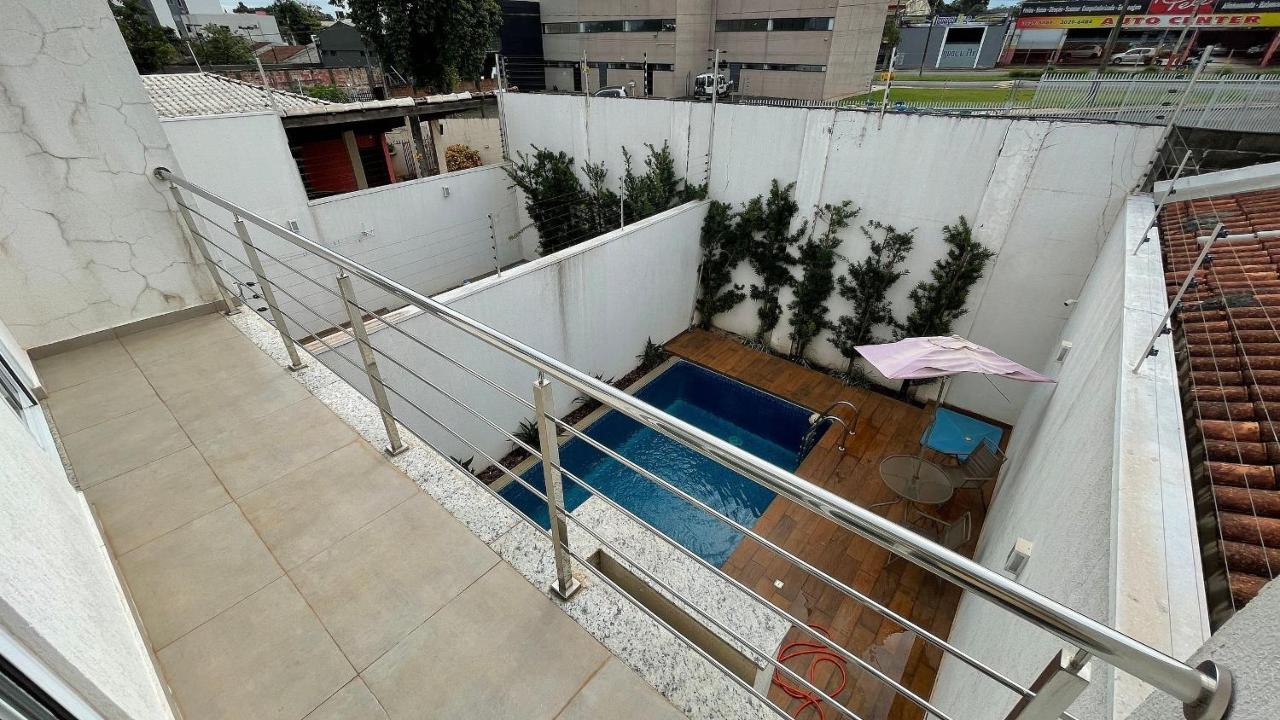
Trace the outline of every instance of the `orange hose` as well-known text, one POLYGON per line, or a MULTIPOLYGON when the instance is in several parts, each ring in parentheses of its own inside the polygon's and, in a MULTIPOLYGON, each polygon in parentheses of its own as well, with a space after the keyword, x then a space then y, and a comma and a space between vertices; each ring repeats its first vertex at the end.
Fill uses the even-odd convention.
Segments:
MULTIPOLYGON (((812 685, 817 686, 814 674, 820 663, 825 662, 831 663, 839 673, 840 679, 838 687, 826 694, 834 698, 845 688, 847 681, 847 670, 843 658, 822 643, 812 642, 796 641, 784 645, 780 650, 777 658, 781 663, 797 657, 814 656, 804 676, 812 685)), ((775 670, 771 683, 777 686, 790 697, 804 701, 792 714, 797 718, 806 708, 813 707, 817 714, 819 720, 825 720, 825 713, 822 707, 822 698, 814 692, 794 686, 779 676, 780 670, 775 670)), ((830 638, 830 632, 825 627, 814 624, 808 626, 830 638)))

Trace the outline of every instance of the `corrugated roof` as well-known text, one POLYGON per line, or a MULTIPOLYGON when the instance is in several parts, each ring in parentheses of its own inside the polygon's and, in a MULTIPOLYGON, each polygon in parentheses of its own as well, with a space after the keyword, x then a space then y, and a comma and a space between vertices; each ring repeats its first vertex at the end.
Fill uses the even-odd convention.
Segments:
MULTIPOLYGON (((158 74, 142 76, 144 85, 159 115, 167 118, 256 112, 273 109, 265 87, 209 73, 183 73, 179 74, 158 74)), ((330 105, 327 101, 289 92, 272 90, 277 105, 283 110, 330 105)))
MULTIPOLYGON (((1180 372, 1192 469, 1204 493, 1206 510, 1203 517, 1206 570, 1212 602, 1215 589, 1223 590, 1214 610, 1219 621, 1251 600, 1268 581, 1280 575, 1280 239, 1255 238, 1217 242, 1184 299, 1178 316, 1180 372)), ((1170 298, 1176 292, 1201 249, 1197 236, 1207 236, 1220 221, 1231 235, 1280 230, 1280 188, 1184 201, 1166 205, 1159 220, 1170 298)))

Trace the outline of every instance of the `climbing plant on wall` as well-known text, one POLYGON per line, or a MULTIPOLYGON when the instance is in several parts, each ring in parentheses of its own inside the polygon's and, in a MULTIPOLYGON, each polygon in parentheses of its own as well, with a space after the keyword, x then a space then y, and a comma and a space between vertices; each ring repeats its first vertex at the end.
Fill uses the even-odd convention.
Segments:
POLYGON ((938 260, 931 272, 931 280, 919 282, 909 294, 914 309, 898 327, 897 333, 900 338, 946 335, 951 334, 953 323, 965 313, 965 305, 971 288, 984 274, 987 264, 995 253, 972 238, 972 230, 966 218, 961 216, 956 224, 943 226, 944 241, 948 246, 947 255, 938 260))
POLYGON ((835 324, 832 342, 847 361, 846 376, 855 376, 854 360, 859 356, 855 347, 882 341, 875 333, 877 326, 896 326, 887 292, 908 272, 900 267, 913 247, 915 230, 900 232, 895 227, 872 220, 860 229, 870 242, 870 255, 856 263, 851 263, 846 274, 838 278, 838 294, 849 302, 851 312, 838 318, 835 324))
POLYGON ((808 234, 808 220, 804 221, 793 233, 789 229, 798 207, 792 196, 794 182, 782 187, 775 178, 772 182, 767 199, 758 196, 747 203, 739 217, 743 232, 745 255, 759 281, 750 286, 750 297, 760 303, 757 312, 759 323, 755 337, 757 342, 766 343, 769 335, 779 322, 782 312, 779 296, 781 288, 792 284, 796 281, 790 269, 798 261, 791 249, 808 234))
POLYGON ((714 317, 733 308, 745 298, 744 286, 731 284, 732 269, 741 261, 743 253, 741 232, 730 204, 712 200, 702 226, 701 239, 702 258, 699 269, 699 294, 695 305, 699 320, 699 328, 708 329, 714 317))
POLYGON ((833 325, 827 319, 828 312, 827 302, 835 287, 835 269, 838 248, 841 243, 839 235, 860 212, 848 199, 838 205, 825 204, 818 212, 815 223, 825 220, 826 228, 820 235, 813 234, 799 247, 797 259, 802 274, 795 285, 794 298, 787 306, 791 313, 789 318, 791 346, 790 353, 793 358, 803 360, 808 346, 818 334, 833 325))

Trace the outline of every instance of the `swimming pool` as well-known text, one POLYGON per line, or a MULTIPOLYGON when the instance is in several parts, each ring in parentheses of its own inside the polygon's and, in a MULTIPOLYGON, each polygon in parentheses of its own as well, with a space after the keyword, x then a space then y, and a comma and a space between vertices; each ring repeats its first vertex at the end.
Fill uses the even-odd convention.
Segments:
MULTIPOLYGON (((799 464, 801 443, 809 425, 810 410, 680 359, 635 393, 637 398, 780 467, 793 471, 799 464)), ((751 527, 774 499, 775 493, 615 411, 609 411, 588 427, 585 434, 747 527, 751 527)), ((569 471, 706 560, 720 567, 742 538, 742 534, 575 437, 560 448, 561 465, 569 471)), ((546 503, 513 480, 500 493, 529 518, 549 528, 546 503)), ((566 477, 564 481, 565 505, 571 512, 590 496, 589 492, 566 477)), ((520 474, 530 485, 544 490, 541 463, 520 474)))

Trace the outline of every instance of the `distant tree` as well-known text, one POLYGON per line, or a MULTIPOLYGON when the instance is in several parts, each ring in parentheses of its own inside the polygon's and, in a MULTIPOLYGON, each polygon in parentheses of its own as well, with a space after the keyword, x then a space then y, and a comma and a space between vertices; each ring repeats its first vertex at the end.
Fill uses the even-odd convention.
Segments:
POLYGON ((901 35, 898 23, 898 18, 895 16, 891 16, 886 19, 882 35, 881 44, 888 47, 896 47, 900 42, 901 35))
POLYGON ((494 45, 503 19, 499 0, 348 0, 351 20, 366 42, 375 49, 385 63, 412 77, 415 85, 441 91, 451 91, 461 78, 476 78, 482 74, 485 58, 494 45))
POLYGON ((233 9, 233 13, 247 14, 251 14, 256 12, 258 8, 252 8, 248 6, 243 2, 239 2, 235 8, 233 9))
POLYGON ((248 64, 254 62, 250 44, 246 39, 232 33, 230 29, 223 26, 209 25, 191 39, 191 43, 198 60, 202 63, 212 65, 229 65, 248 64))
POLYGON ((972 286, 983 276, 987 264, 994 256, 994 252, 972 238, 972 230, 966 218, 961 216, 955 225, 943 226, 944 241, 949 247, 947 255, 935 263, 930 280, 919 282, 909 295, 914 309, 899 327, 898 334, 900 338, 950 335, 954 322, 965 313, 965 305, 972 286))
POLYGON ((879 239, 864 227, 860 229, 870 242, 870 254, 859 262, 850 264, 847 274, 838 278, 838 294, 850 303, 851 312, 837 320, 834 330, 833 343, 847 361, 846 376, 854 376, 854 360, 860 355, 855 348, 881 341, 875 332, 876 327, 896 325, 887 295, 889 289, 908 273, 900 267, 912 248, 914 231, 900 232, 892 226, 872 221, 866 224, 880 233, 879 239))
POLYGON ((308 44, 312 41, 314 33, 320 29, 322 20, 332 19, 317 6, 297 0, 276 0, 264 10, 276 19, 278 26, 294 44, 303 45, 308 44))
POLYGON ((137 69, 140 74, 147 74, 156 72, 166 65, 176 62, 180 57, 175 44, 179 41, 176 33, 170 28, 158 26, 153 20, 150 12, 142 5, 141 0, 123 0, 111 3, 111 8, 119 29, 137 69))

